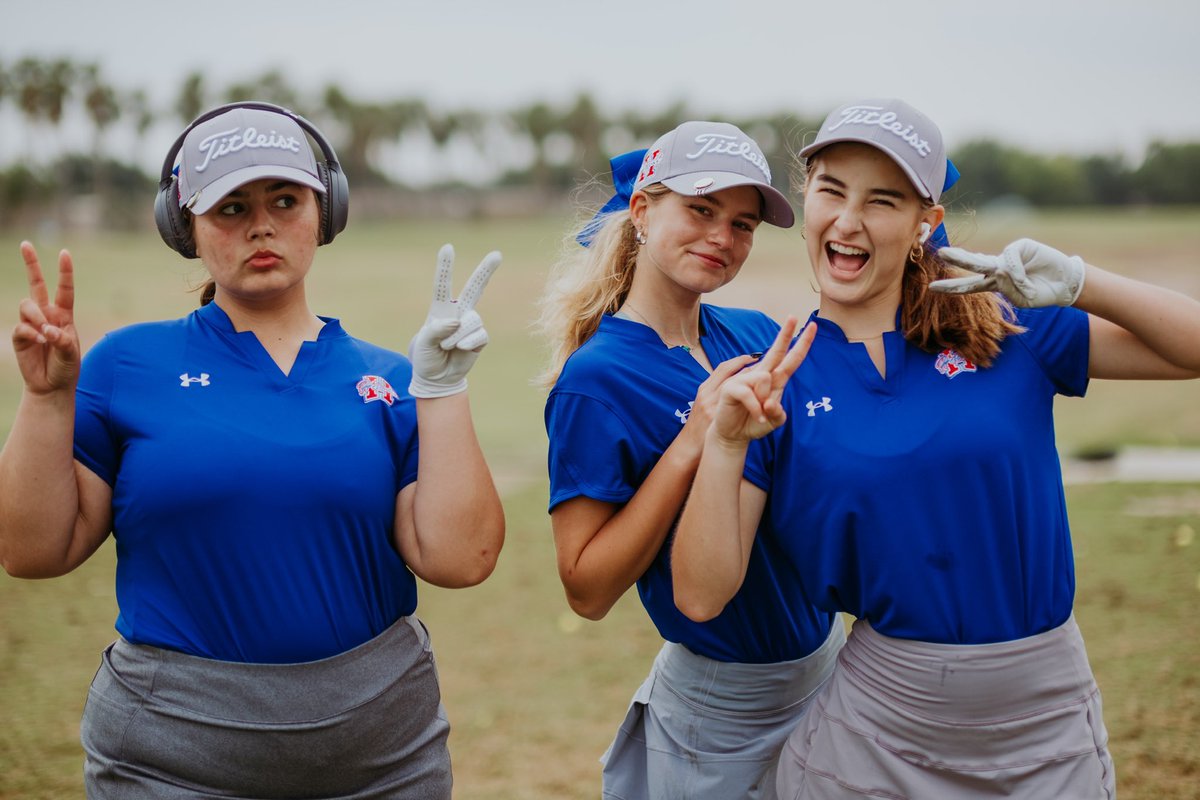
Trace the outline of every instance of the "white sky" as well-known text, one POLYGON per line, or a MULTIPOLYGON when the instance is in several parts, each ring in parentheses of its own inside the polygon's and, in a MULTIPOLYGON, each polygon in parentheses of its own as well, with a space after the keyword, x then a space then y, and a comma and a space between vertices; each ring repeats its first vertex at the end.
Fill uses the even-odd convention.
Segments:
MULTIPOLYGON (((340 0, 210 0, 188 3, 136 0, 84 3, 73 0, 0 0, 0 60, 8 66, 26 55, 99 63, 108 80, 121 89, 145 88, 157 106, 169 106, 188 71, 203 70, 211 90, 279 67, 293 87, 314 97, 331 81, 358 99, 421 98, 435 107, 504 109, 537 99, 563 102, 582 89, 590 90, 605 110, 650 109, 682 98, 697 117, 774 110, 818 117, 842 102, 869 96, 900 96, 939 122, 949 147, 982 135, 1040 152, 1126 153, 1137 160, 1150 140, 1200 140, 1200 3, 1183 0, 1005 0, 986 4, 969 0, 757 0, 694 0, 687 2, 611 0, 586 4, 564 0, 340 0)), ((0 116, 0 163, 27 145, 11 109, 0 116)), ((156 155, 167 148, 175 131, 163 130, 144 146, 156 155)))

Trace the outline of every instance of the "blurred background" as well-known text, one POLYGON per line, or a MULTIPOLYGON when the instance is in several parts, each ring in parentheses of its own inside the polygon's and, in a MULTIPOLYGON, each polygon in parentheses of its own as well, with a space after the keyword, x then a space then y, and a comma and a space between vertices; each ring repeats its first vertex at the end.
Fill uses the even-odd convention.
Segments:
MULTIPOLYGON (((599 794, 598 760, 662 642, 631 592, 598 624, 573 616, 562 597, 546 510, 544 390, 532 385, 546 354, 531 325, 551 264, 573 242, 571 233, 611 194, 607 158, 650 142, 685 119, 710 118, 738 123, 764 146, 777 184, 799 204, 793 154, 834 106, 859 98, 900 96, 937 120, 963 179, 946 197, 953 242, 993 253, 1020 235, 1036 238, 1104 267, 1200 297, 1200 66, 1198 3, 1014 0, 995 6, 949 0, 827 3, 612 0, 603 4, 384 0, 169 3, 0 0, 0 322, 11 326, 26 285, 17 242, 32 239, 47 265, 67 246, 76 264, 78 328, 85 347, 108 330, 133 322, 182 316, 196 307, 203 268, 165 249, 154 228, 152 206, 164 155, 185 124, 223 101, 257 99, 289 106, 317 124, 332 141, 351 186, 351 224, 330 247, 320 248, 308 284, 312 305, 364 339, 402 350, 426 313, 435 252, 446 241, 458 249, 458 286, 486 251, 499 248, 505 259, 479 305, 492 340, 470 377, 475 426, 504 498, 509 535, 495 574, 480 587, 455 592, 422 586, 419 613, 432 631, 451 728, 458 798, 591 798, 599 794)), ((1055 412, 1077 563, 1076 611, 1102 691, 1122 798, 1200 798, 1200 614, 1200 382, 1093 382, 1086 399, 1059 399, 1055 412)), ((115 636, 112 541, 79 569, 53 581, 22 581, 0 574, 0 800, 82 797, 79 717, 99 651, 115 636)), ((712 301, 806 316, 816 303, 799 232, 762 226, 746 269, 712 301)), ((0 349, 0 437, 6 437, 22 387, 8 346, 0 349)))
POLYGON ((168 146, 187 122, 216 103, 255 98, 286 105, 314 121, 333 142, 354 189, 356 219, 432 216, 447 218, 529 215, 559 208, 570 191, 606 172, 608 157, 647 144, 685 118, 715 118, 738 123, 762 144, 780 186, 787 184, 792 154, 833 106, 873 95, 902 97, 936 119, 966 180, 952 199, 971 208, 1177 205, 1200 202, 1200 106, 1194 99, 1200 64, 1191 36, 1200 25, 1200 6, 1157 0, 1139 3, 1015 0, 998 9, 943 0, 898 4, 875 0, 846 4, 688 2, 650 3, 619 0, 592 5, 513 0, 504 3, 359 0, 336 7, 307 0, 267 5, 222 0, 180 7, 149 0, 126 0, 111 6, 48 0, 3 4, 6 35, 0 46, 0 224, 32 230, 147 226, 146 202, 168 146))

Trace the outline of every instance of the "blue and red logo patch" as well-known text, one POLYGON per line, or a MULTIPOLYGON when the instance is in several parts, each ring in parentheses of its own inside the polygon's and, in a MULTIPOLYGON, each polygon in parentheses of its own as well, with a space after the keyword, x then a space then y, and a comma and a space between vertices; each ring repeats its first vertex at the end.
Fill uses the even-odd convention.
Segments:
POLYGON ((976 366, 953 349, 946 349, 939 354, 935 362, 935 367, 938 372, 951 379, 962 373, 968 372, 973 373, 977 371, 976 366))
POLYGON ((356 385, 357 393, 363 398, 363 402, 382 401, 390 407, 399 396, 387 380, 379 376, 371 375, 365 375, 356 385))

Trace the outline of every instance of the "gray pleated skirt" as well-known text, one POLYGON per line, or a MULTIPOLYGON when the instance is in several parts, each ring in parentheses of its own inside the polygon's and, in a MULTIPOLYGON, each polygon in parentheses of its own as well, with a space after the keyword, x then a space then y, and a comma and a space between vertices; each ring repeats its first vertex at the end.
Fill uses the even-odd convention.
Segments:
POLYGON ((451 776, 447 739, 449 727, 441 702, 435 663, 424 626, 414 617, 404 617, 370 642, 328 659, 300 664, 248 664, 211 660, 118 640, 105 651, 90 690, 81 725, 87 795, 94 800, 173 800, 177 798, 391 798, 450 798, 451 776))
POLYGON ((604 764, 602 796, 609 800, 767 800, 774 798, 774 767, 783 742, 833 671, 837 652, 845 640, 844 626, 837 620, 824 644, 811 655, 796 661, 767 664, 726 663, 696 655, 678 643, 664 643, 648 677, 636 693, 616 737, 600 761, 604 764))
POLYGON ((983 645, 945 645, 883 637, 862 620, 856 622, 830 683, 783 747, 777 777, 778 795, 784 800, 858 800, 865 798, 953 798, 965 800, 1002 797, 1109 800, 1115 797, 1115 775, 1101 713, 1101 700, 1074 617, 1054 630, 1011 642, 983 645))

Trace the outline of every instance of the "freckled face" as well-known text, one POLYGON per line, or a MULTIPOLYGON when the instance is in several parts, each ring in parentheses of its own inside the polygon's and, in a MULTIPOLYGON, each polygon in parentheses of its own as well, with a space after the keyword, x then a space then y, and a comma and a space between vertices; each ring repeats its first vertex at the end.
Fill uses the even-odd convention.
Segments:
POLYGON ((285 298, 298 292, 303 296, 303 282, 311 266, 318 243, 319 205, 313 190, 295 183, 273 179, 263 179, 248 183, 234 190, 206 213, 193 218, 193 231, 198 253, 217 286, 218 296, 229 295, 244 301, 256 301, 285 298))
POLYGON ((753 186, 736 186, 707 195, 691 196, 670 192, 653 200, 643 192, 635 192, 631 205, 631 218, 636 228, 644 232, 646 240, 639 253, 638 271, 656 270, 658 279, 694 293, 711 292, 735 278, 752 249, 755 230, 761 222, 762 196, 753 186))
POLYGON ((899 305, 906 257, 920 236, 922 220, 936 228, 944 213, 941 206, 926 206, 909 179, 891 158, 876 148, 860 143, 838 143, 821 150, 809 165, 804 195, 804 223, 809 258, 821 291, 823 306, 899 305))

